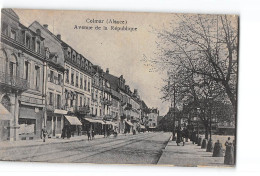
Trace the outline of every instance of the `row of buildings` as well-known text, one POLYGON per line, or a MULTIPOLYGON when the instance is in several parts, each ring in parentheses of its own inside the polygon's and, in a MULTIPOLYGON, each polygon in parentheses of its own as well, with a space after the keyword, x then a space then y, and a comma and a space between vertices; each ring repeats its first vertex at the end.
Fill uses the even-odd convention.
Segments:
POLYGON ((94 64, 68 44, 63 41, 60 34, 54 35, 48 28, 47 24, 41 24, 35 20, 28 28, 20 23, 18 15, 11 9, 2 9, 1 14, 1 37, 0 62, 0 141, 7 140, 31 140, 40 138, 44 127, 48 131, 48 137, 56 138, 69 132, 73 135, 81 135, 85 133, 89 130, 93 130, 98 134, 103 134, 110 130, 115 130, 120 133, 139 131, 149 127, 157 127, 151 119, 155 119, 159 112, 148 108, 143 100, 141 99, 137 89, 132 91, 122 75, 118 77, 109 73, 109 69, 104 70, 99 66, 94 64))

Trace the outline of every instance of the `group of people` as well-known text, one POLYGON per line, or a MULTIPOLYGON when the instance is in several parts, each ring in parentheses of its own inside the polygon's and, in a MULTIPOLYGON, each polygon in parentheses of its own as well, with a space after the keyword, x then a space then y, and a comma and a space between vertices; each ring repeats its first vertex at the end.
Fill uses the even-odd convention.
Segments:
POLYGON ((87 132, 88 140, 93 140, 95 136, 95 134, 94 130, 88 130, 87 132))
POLYGON ((189 133, 188 129, 183 129, 183 130, 180 128, 178 128, 177 131, 177 141, 176 139, 177 146, 180 146, 181 141, 182 142, 184 147, 185 144, 185 140, 186 142, 189 137, 189 133))
POLYGON ((70 126, 64 126, 64 128, 62 130, 61 138, 65 139, 63 138, 67 137, 69 140, 71 137, 71 133, 72 135, 70 126))

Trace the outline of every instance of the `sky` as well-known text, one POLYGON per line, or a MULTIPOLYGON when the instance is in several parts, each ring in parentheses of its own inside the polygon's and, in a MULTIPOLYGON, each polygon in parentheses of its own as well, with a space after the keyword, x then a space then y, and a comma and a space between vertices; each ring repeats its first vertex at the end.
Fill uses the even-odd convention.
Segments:
POLYGON ((42 24, 48 24, 48 29, 56 35, 60 34, 62 39, 77 51, 88 59, 94 64, 100 65, 105 70, 109 68, 110 73, 117 76, 123 75, 127 85, 130 85, 131 90, 138 89, 139 94, 146 103, 148 107, 158 108, 161 116, 167 113, 170 104, 161 100, 162 95, 160 89, 164 83, 163 80, 165 77, 166 72, 150 72, 151 66, 146 65, 143 60, 144 56, 153 58, 157 48, 156 47, 157 36, 154 32, 154 29, 159 30, 170 24, 173 18, 173 14, 161 13, 140 13, 118 12, 106 12, 84 11, 70 11, 48 10, 36 10, 14 9, 20 19, 20 22, 26 26, 28 26, 35 20, 42 24), (138 29, 132 32, 128 31, 103 30, 103 26, 105 26, 110 30, 112 25, 120 27, 125 26, 136 28, 138 29), (95 28, 97 26, 101 27, 101 30, 74 29, 76 24, 79 29, 79 26, 86 26, 95 28), (123 21, 128 24, 107 24, 106 21, 109 20, 123 21), (92 20, 104 20, 103 23, 89 23, 92 20))

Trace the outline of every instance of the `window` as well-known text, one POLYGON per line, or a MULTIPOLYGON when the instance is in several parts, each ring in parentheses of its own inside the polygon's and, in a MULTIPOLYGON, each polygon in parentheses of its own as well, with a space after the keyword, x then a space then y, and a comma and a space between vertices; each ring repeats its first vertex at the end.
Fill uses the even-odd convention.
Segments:
POLYGON ((61 109, 61 95, 57 95, 57 109, 61 109))
POLYGON ((36 90, 39 90, 40 88, 40 67, 39 66, 35 66, 35 75, 36 73, 35 80, 35 84, 36 90))
POLYGON ((61 74, 58 74, 58 85, 62 85, 62 78, 61 74))
POLYGON ((53 105, 53 93, 51 92, 49 92, 49 105, 53 105))
POLYGON ((36 52, 39 53, 40 53, 40 41, 37 41, 36 44, 36 52))
POLYGON ((54 80, 54 73, 51 69, 50 74, 50 82, 52 82, 53 84, 54 80))
POLYGON ((68 53, 68 58, 71 58, 71 54, 69 50, 68 53))
POLYGON ((76 85, 74 86, 78 87, 78 75, 76 75, 76 85))
POLYGON ((88 79, 88 92, 90 92, 90 81, 88 79))
POLYGON ((90 103, 90 98, 87 98, 87 104, 89 107, 90 103))
POLYGON ((28 61, 26 61, 25 64, 25 79, 28 80, 29 80, 29 71, 30 65, 28 61))
POLYGON ((67 69, 66 76, 66 83, 69 83, 69 69, 67 69))
POLYGON ((80 97, 80 107, 82 107, 82 97, 80 97))
POLYGON ((86 92, 87 88, 87 80, 84 80, 84 89, 86 92))
POLYGON ((80 78, 80 88, 83 89, 83 78, 80 78))
POLYGON ((16 67, 14 62, 10 62, 9 65, 9 69, 11 77, 12 76, 16 76, 16 69, 15 71, 16 67))
POLYGON ((73 100, 71 100, 70 105, 70 107, 73 107, 73 100))
POLYGON ((8 34, 8 25, 5 23, 3 23, 2 26, 2 33, 7 36, 8 34))
POLYGON ((74 85, 74 72, 72 72, 71 75, 71 84, 74 85))
POLYGON ((15 40, 16 40, 16 31, 13 29, 11 29, 11 32, 10 37, 15 40))
POLYGON ((26 43, 25 43, 27 48, 30 48, 30 44, 31 40, 30 36, 26 35, 26 43))

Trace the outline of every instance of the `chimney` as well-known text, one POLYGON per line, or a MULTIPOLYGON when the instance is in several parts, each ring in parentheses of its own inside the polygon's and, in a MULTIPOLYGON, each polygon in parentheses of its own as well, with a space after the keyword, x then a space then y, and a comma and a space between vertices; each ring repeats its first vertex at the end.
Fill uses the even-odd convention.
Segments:
POLYGON ((137 97, 138 93, 138 89, 134 89, 134 95, 136 95, 137 97))
POLYGON ((109 74, 109 68, 106 68, 106 73, 109 74))
POLYGON ((57 37, 60 41, 61 39, 61 34, 57 34, 57 37))
POLYGON ((43 27, 47 29, 48 29, 48 24, 43 24, 43 27))

